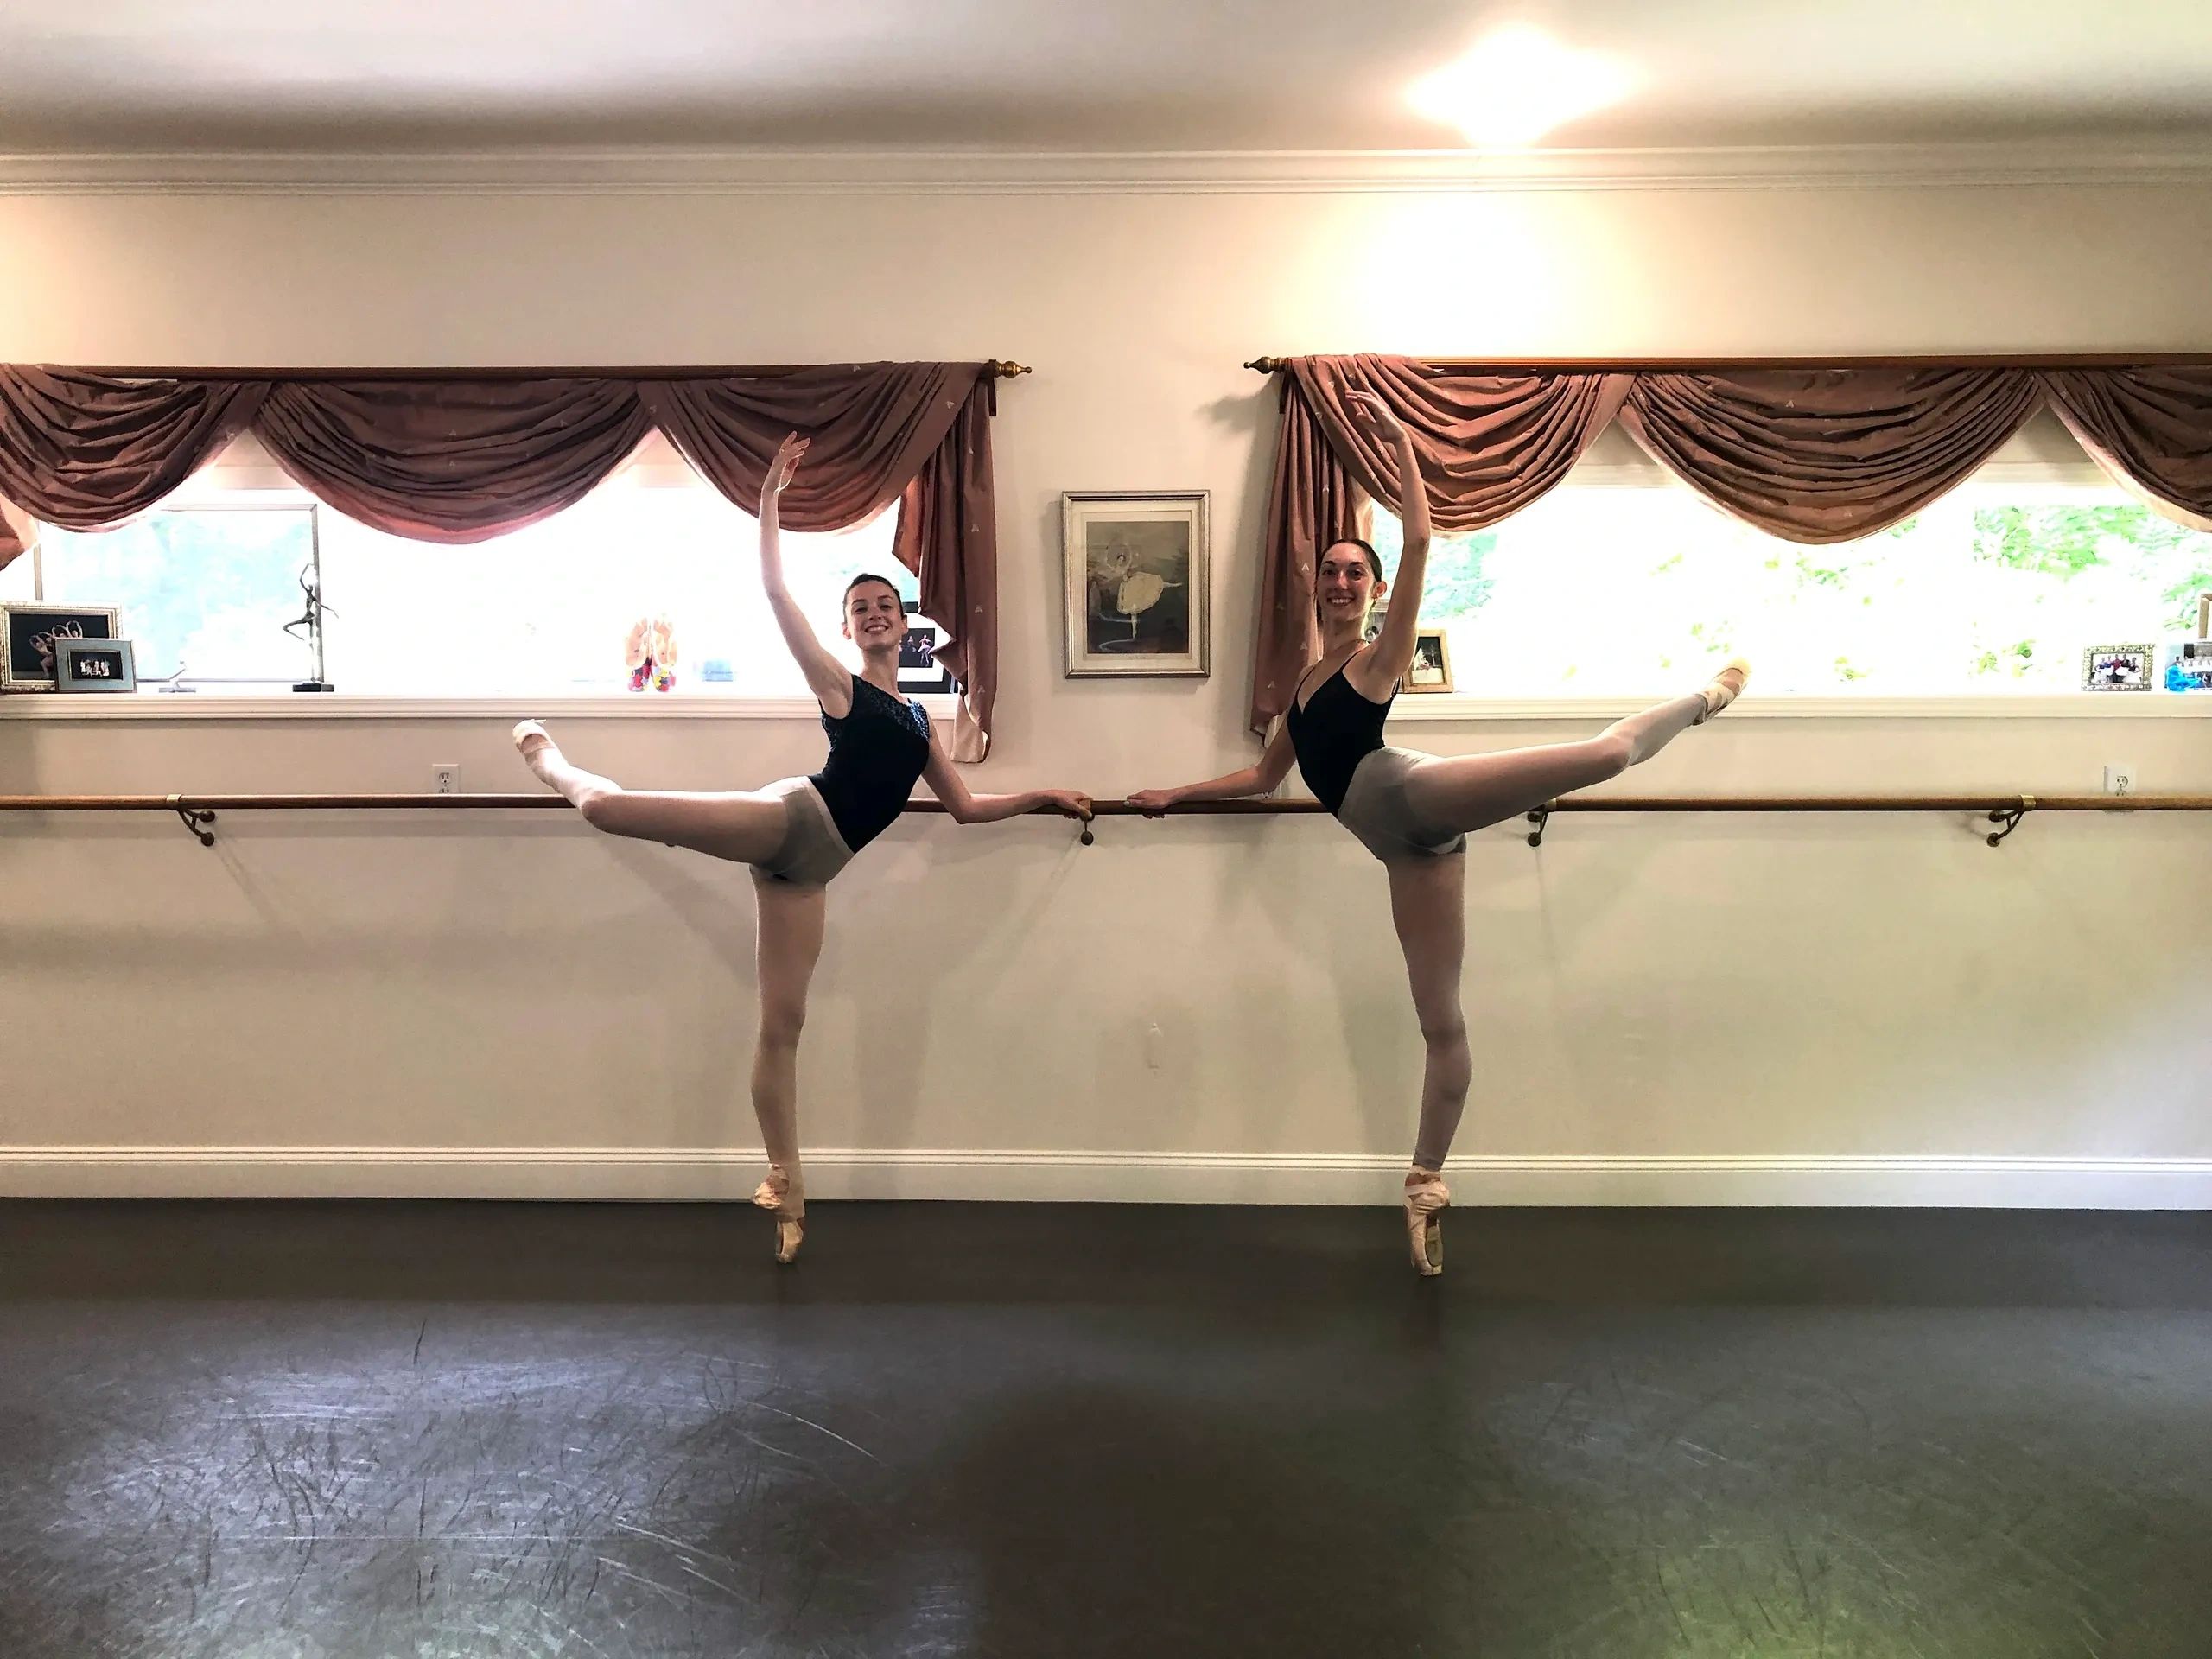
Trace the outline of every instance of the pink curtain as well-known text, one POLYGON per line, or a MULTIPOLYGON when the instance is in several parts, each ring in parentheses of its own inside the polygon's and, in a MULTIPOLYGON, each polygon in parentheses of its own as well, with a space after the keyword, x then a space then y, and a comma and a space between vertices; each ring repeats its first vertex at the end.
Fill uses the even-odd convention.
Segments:
POLYGON ((1494 373, 1405 359, 1355 355, 1287 359, 1274 482, 1263 534, 1260 634, 1249 713, 1255 733, 1280 715, 1312 648, 1313 566, 1329 540, 1354 532, 1368 497, 1395 502, 1399 484, 1390 460, 1351 419, 1341 393, 1359 387, 1380 393, 1414 436, 1437 528, 1461 531, 1493 523, 1554 486, 1607 421, 1616 419, 1655 460, 1720 508, 1785 539, 1812 543, 1853 540, 1900 521, 1966 479, 2047 401, 2113 477, 2180 521, 2212 530, 2212 365, 2047 371, 1936 366, 1494 373))
POLYGON ((602 481, 652 430, 652 420, 630 382, 569 378, 467 381, 288 382, 270 385, 253 430, 289 475, 335 510, 389 534, 443 543, 473 543, 522 528, 575 504, 602 481))
POLYGON ((2018 429, 2041 401, 2032 376, 2014 371, 1956 369, 1840 369, 1638 373, 1619 417, 1622 425, 1653 458, 1717 505, 1774 535, 1803 543, 1828 543, 1857 539, 1901 521, 1964 480, 2018 429))
MULTIPOLYGON (((899 503, 898 556, 920 576, 925 609, 951 636, 939 654, 965 689, 955 753, 976 760, 987 751, 996 676, 995 535, 988 420, 995 402, 988 364, 841 364, 696 378, 419 375, 343 380, 114 377, 62 369, 0 366, 0 496, 35 518, 80 530, 111 527, 156 505, 240 431, 251 429, 294 479, 335 509, 387 532, 438 543, 470 543, 523 527, 575 504, 607 477, 657 425, 715 488, 752 513, 768 461, 785 434, 798 429, 814 442, 783 512, 785 523, 800 531, 844 529, 899 503)), ((22 550, 22 538, 0 516, 0 567, 22 550)))
POLYGON ((2150 368, 2051 371, 2039 377, 2050 402, 2079 442, 2111 477, 2170 516, 2200 530, 2212 530, 2212 365, 2150 368))
POLYGON ((920 581, 920 609, 946 629, 950 637, 935 655, 963 688, 952 753, 956 760, 979 761, 988 753, 997 670, 996 558, 994 476, 988 425, 995 404, 995 383, 988 372, 981 374, 962 401, 956 420, 903 493, 893 553, 920 581), (946 549, 958 550, 958 557, 945 556, 946 549))
POLYGON ((40 521, 86 531, 111 525, 144 512, 183 483, 225 444, 251 424, 266 393, 265 384, 134 379, 42 368, 0 366, 0 494, 40 521))

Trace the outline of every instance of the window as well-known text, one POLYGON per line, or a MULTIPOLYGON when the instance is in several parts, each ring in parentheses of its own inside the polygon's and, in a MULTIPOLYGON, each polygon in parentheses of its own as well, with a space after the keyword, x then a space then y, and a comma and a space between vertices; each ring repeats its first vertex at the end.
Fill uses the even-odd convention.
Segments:
MULTIPOLYGON (((639 618, 667 618, 677 644, 674 696, 803 696, 806 689, 759 591, 755 524, 653 440, 626 469, 577 506, 509 536, 468 546, 442 546, 383 535, 320 505, 279 474, 234 453, 154 514, 115 531, 81 535, 48 528, 35 553, 0 575, 0 595, 117 606, 144 679, 183 672, 183 683, 212 691, 272 691, 309 677, 314 659, 300 630, 283 631, 305 611, 301 577, 319 573, 326 607, 326 675, 340 692, 442 696, 558 696, 627 693, 624 641, 639 618)), ((847 532, 782 535, 786 574, 797 599, 833 650, 842 588, 861 569, 886 575, 912 601, 918 584, 892 556, 895 509, 847 532)))
MULTIPOLYGON (((334 513, 323 517, 332 681, 345 691, 449 696, 613 695, 627 690, 624 640, 639 618, 667 618, 677 646, 674 695, 804 696, 806 688, 760 592, 754 522, 702 482, 686 486, 607 486, 573 509, 509 536, 469 547, 447 547, 385 536, 334 513)), ((886 575, 912 600, 918 585, 891 556, 893 513, 849 532, 811 535, 785 531, 780 537, 790 588, 824 642, 836 649, 840 597, 848 581, 863 569, 886 575)))
POLYGON ((134 641, 136 666, 142 681, 185 675, 196 683, 244 690, 284 690, 312 672, 312 656, 302 639, 283 632, 307 608, 301 584, 315 569, 316 515, 308 505, 258 502, 159 510, 113 532, 84 533, 47 528, 34 552, 10 566, 9 597, 117 607, 124 634, 134 641))
MULTIPOLYGON (((1756 662, 1761 694, 1916 696, 2075 692, 2085 647, 2195 634, 2198 594, 2212 588, 2212 536, 2185 529, 2089 473, 2077 448, 2071 466, 2044 461, 1995 465, 1897 527, 1847 544, 1814 548, 1776 539, 1715 509, 1649 465, 1586 467, 1522 512, 1484 531, 1433 541, 1421 618, 1447 630, 1455 691, 1484 697, 1637 697, 1669 693, 1723 657, 1741 652, 1756 662)), ((1374 540, 1389 571, 1402 546, 1395 518, 1377 511, 1374 540)))

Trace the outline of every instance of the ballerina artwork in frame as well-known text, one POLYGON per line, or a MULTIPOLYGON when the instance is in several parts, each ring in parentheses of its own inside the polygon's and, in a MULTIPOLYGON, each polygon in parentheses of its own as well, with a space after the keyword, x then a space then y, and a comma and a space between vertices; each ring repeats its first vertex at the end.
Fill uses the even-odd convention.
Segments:
POLYGON ((1062 497, 1067 677, 1204 677, 1209 673, 1209 601, 1208 492, 1081 492, 1062 497))

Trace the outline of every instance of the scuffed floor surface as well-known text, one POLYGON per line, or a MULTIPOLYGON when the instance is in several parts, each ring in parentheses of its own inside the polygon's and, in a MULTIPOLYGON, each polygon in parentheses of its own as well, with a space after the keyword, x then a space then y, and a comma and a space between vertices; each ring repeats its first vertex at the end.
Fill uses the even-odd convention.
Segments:
POLYGON ((600 1656, 1229 1656, 2025 1659, 2212 1655, 2212 1217, 1928 1212, 1453 1211, 1444 1280, 1417 1281, 1383 1211, 821 1204, 799 1268, 772 1267, 767 1220, 743 1206, 0 1203, 0 1655, 8 1659, 509 1659, 600 1656))

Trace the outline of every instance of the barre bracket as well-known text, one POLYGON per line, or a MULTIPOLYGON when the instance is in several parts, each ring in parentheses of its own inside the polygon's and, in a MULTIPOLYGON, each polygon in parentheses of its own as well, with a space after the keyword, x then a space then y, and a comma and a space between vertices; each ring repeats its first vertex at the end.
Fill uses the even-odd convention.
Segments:
POLYGON ((212 810, 197 809, 181 804, 174 796, 168 804, 188 831, 205 847, 212 848, 215 843, 215 835, 205 826, 214 824, 217 814, 212 810))
POLYGON ((2035 809, 2036 798, 2031 795, 2023 795, 2015 807, 1992 810, 1986 817, 1989 823, 2004 824, 2004 829, 1986 836, 1986 844, 1992 848, 1997 848, 2017 830, 2028 814, 2035 809))
POLYGON ((1527 844, 1532 848, 1541 848, 1553 808, 1548 804, 1529 811, 1525 817, 1533 828, 1527 836, 1527 844))

